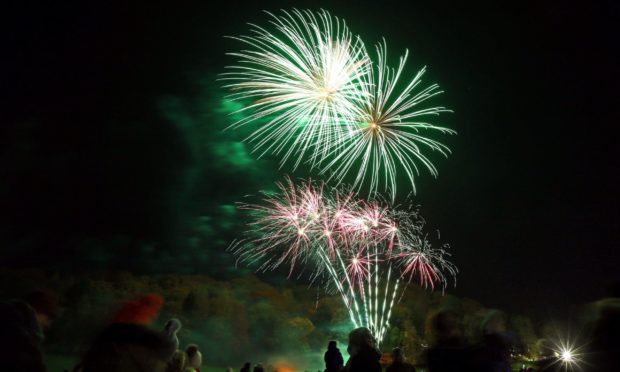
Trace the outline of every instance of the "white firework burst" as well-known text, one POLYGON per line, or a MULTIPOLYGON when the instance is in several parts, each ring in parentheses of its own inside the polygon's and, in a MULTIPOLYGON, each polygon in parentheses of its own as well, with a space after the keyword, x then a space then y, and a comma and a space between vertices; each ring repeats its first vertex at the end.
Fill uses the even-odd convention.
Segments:
POLYGON ((361 188, 367 180, 371 196, 380 188, 381 177, 383 180, 383 189, 388 190, 393 200, 396 194, 397 174, 401 168, 406 174, 415 192, 415 177, 419 175, 420 165, 428 170, 433 176, 437 176, 437 169, 425 154, 426 150, 436 151, 447 157, 450 152, 449 147, 425 135, 430 132, 440 132, 444 134, 456 134, 454 130, 429 123, 426 118, 451 111, 441 106, 423 107, 424 102, 442 93, 437 83, 422 88, 422 78, 427 68, 422 68, 400 92, 396 90, 408 56, 408 50, 400 59, 397 70, 387 66, 387 49, 384 41, 376 46, 378 62, 369 74, 364 75, 364 82, 358 86, 366 91, 360 94, 368 99, 356 101, 359 105, 353 112, 357 117, 357 124, 343 136, 338 144, 326 142, 319 143, 323 151, 329 150, 329 161, 322 163, 322 173, 340 182, 351 174, 355 177, 352 187, 361 188))
POLYGON ((267 12, 271 17, 271 24, 278 32, 274 33, 256 25, 252 25, 252 36, 231 37, 243 43, 249 48, 229 55, 238 57, 238 65, 228 67, 231 71, 223 74, 221 79, 228 82, 226 86, 234 92, 228 98, 235 100, 254 100, 240 111, 250 110, 245 118, 235 123, 231 127, 238 127, 254 122, 262 123, 248 138, 260 156, 270 152, 280 156, 282 166, 294 155, 294 169, 304 160, 309 158, 313 166, 324 159, 332 149, 328 146, 316 147, 317 143, 337 145, 348 132, 347 127, 356 120, 355 110, 366 98, 367 88, 360 87, 368 80, 363 78, 369 73, 371 65, 363 42, 351 34, 344 21, 332 16, 324 10, 317 12, 295 10, 279 16, 267 12))

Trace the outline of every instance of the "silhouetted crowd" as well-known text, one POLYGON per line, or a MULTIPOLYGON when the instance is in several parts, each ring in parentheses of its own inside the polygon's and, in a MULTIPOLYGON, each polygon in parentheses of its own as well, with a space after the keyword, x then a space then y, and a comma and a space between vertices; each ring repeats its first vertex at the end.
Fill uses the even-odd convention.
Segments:
MULTIPOLYGON (((133 371, 166 372, 199 372, 204 360, 197 344, 189 344, 182 348, 177 335, 182 326, 178 319, 169 319, 161 330, 152 329, 150 325, 158 315, 163 303, 162 297, 150 294, 126 303, 117 313, 109 325, 105 327, 91 345, 79 363, 73 368, 73 372, 110 372, 133 371)), ((510 333, 506 331, 503 318, 500 314, 491 312, 483 322, 480 340, 475 343, 467 343, 460 325, 459 315, 452 311, 441 311, 432 318, 431 327, 433 342, 423 355, 424 370, 431 372, 511 372, 510 352, 513 341, 510 333)), ((58 314, 59 308, 56 297, 45 291, 35 291, 21 300, 11 300, 0 302, 0 316, 5 322, 0 337, 0 370, 37 372, 46 371, 42 349, 44 333, 58 314)), ((329 341, 324 357, 325 372, 382 372, 382 364, 387 365, 386 372, 416 372, 416 367, 407 361, 403 349, 394 347, 387 364, 377 346, 376 340, 367 328, 357 328, 349 333, 347 352, 349 357, 346 362, 335 341, 329 341)), ((593 314, 589 347, 583 354, 582 362, 587 364, 585 370, 593 372, 606 371, 620 371, 620 296, 615 292, 612 297, 601 300, 591 305, 593 314)), ((537 371, 558 371, 573 368, 555 355, 550 354, 536 362, 534 367, 522 367, 520 372, 537 371)), ((240 372, 265 372, 265 368, 259 363, 253 367, 249 361, 241 367, 240 372)))
MULTIPOLYGON (((199 372, 202 364, 202 354, 197 345, 191 343, 181 350, 177 332, 183 327, 178 319, 169 319, 162 330, 153 330, 149 326, 159 313, 163 303, 161 297, 150 294, 124 304, 115 316, 110 324, 106 326, 94 341, 79 363, 73 368, 73 372, 120 372, 124 371, 165 372, 199 372)), ((0 303, 0 316, 7 321, 8 325, 1 334, 0 342, 3 346, 0 351, 0 371, 17 371, 41 372, 46 371, 42 349, 43 331, 51 325, 52 319, 58 315, 59 309, 57 298, 46 291, 35 291, 23 300, 11 300, 0 303)))

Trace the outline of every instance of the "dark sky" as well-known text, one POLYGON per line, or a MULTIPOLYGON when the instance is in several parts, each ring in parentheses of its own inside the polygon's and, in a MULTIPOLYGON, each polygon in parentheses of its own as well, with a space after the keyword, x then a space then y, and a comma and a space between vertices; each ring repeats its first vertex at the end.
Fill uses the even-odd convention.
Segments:
POLYGON ((385 37, 392 53, 410 49, 409 71, 427 65, 429 77, 446 91, 440 102, 455 111, 442 117, 442 123, 458 131, 458 136, 444 139, 454 152, 449 159, 434 158, 441 174, 437 180, 426 174, 418 178, 418 200, 431 229, 440 229, 442 239, 451 243, 454 261, 460 269, 457 287, 449 292, 511 311, 535 312, 539 315, 571 313, 572 305, 600 298, 608 285, 618 279, 619 203, 617 191, 620 153, 615 130, 618 124, 619 84, 620 7, 613 1, 557 5, 518 1, 483 4, 419 1, 385 2, 262 1, 250 6, 237 2, 133 3, 84 0, 80 2, 39 4, 22 2, 5 10, 2 37, 2 131, 0 138, 0 241, 4 263, 11 265, 34 265, 56 269, 126 268, 138 271, 216 272, 229 257, 223 250, 236 235, 234 211, 229 208, 244 195, 268 186, 285 174, 270 160, 255 161, 239 141, 243 135, 220 130, 231 122, 220 103, 223 91, 214 79, 232 59, 224 54, 240 46, 222 36, 247 33, 247 22, 266 23, 262 10, 321 7, 342 18, 369 46, 385 37))

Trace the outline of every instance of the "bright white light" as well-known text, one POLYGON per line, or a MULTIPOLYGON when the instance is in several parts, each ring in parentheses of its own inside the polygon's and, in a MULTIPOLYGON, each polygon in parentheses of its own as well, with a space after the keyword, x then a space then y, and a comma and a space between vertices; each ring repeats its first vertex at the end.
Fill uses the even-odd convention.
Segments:
POLYGON ((569 363, 573 362, 574 360, 574 358, 571 350, 563 350, 561 356, 561 358, 564 362, 569 363))
POLYGON ((555 362, 562 365, 561 371, 581 371, 582 367, 584 354, 580 347, 576 346, 574 343, 564 340, 556 344, 555 354, 557 358, 555 362))

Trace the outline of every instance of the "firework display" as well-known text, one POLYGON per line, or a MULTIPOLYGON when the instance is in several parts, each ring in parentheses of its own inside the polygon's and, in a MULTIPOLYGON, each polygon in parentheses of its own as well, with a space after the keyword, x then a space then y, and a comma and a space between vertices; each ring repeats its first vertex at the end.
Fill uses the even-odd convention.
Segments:
POLYGON ((317 12, 293 10, 280 16, 270 13, 272 31, 252 24, 252 36, 233 37, 248 49, 229 54, 238 58, 238 62, 220 77, 231 91, 229 99, 242 101, 245 105, 240 111, 246 113, 245 117, 230 127, 236 128, 253 123, 256 127, 248 139, 260 156, 270 153, 280 157, 282 166, 289 161, 293 161, 293 169, 304 163, 339 183, 353 178, 352 184, 359 189, 366 185, 371 195, 380 190, 388 191, 394 201, 398 174, 404 172, 415 192, 415 179, 421 167, 428 169, 434 177, 438 171, 423 151, 428 150, 447 156, 450 150, 439 142, 426 136, 427 133, 453 134, 453 130, 431 124, 424 119, 449 111, 443 107, 423 107, 427 100, 441 93, 436 83, 425 87, 421 83, 426 68, 421 69, 409 82, 399 87, 408 51, 401 59, 397 69, 388 67, 385 41, 377 46, 378 63, 373 63, 363 42, 351 33, 344 22, 325 11, 317 12))
POLYGON ((414 191, 415 187, 414 177, 419 174, 418 163, 424 167, 434 176, 438 175, 437 169, 428 157, 424 155, 423 148, 440 153, 446 157, 450 151, 448 147, 437 141, 422 135, 423 131, 434 131, 446 134, 455 134, 451 129, 434 125, 424 120, 425 117, 438 115, 443 112, 451 112, 444 107, 433 107, 419 108, 422 103, 442 92, 437 84, 420 88, 426 68, 421 69, 402 91, 396 91, 397 83, 402 75, 408 53, 401 57, 398 68, 394 70, 387 66, 387 50, 385 42, 377 45, 378 62, 369 74, 364 75, 364 84, 359 85, 365 90, 363 96, 368 98, 360 103, 356 113, 358 120, 355 127, 345 135, 337 146, 324 146, 332 148, 330 160, 323 165, 321 174, 326 173, 339 180, 343 179, 349 174, 355 174, 354 187, 361 187, 368 177, 370 194, 374 194, 379 188, 389 191, 393 199, 395 198, 397 177, 399 167, 407 176, 414 191), (383 174, 383 181, 380 188, 380 174, 383 174))
MULTIPOLYGON (((228 67, 231 71, 221 75, 221 80, 227 81, 226 87, 233 91, 229 99, 252 100, 251 104, 241 110, 252 112, 232 127, 238 127, 263 118, 265 123, 252 134, 248 139, 261 154, 271 152, 280 155, 284 164, 292 155, 297 155, 293 166, 298 166, 303 158, 316 158, 316 142, 327 145, 339 143, 346 132, 347 124, 355 120, 354 114, 358 101, 364 99, 361 78, 370 70, 370 62, 363 43, 351 34, 344 22, 323 11, 317 14, 307 11, 294 10, 281 16, 271 15, 271 23, 277 34, 252 24, 252 36, 233 37, 250 49, 228 54, 239 58, 239 64, 228 67)), ((325 145, 318 160, 323 160, 330 147, 325 145)))
POLYGON ((284 183, 278 184, 279 191, 274 194, 265 193, 261 204, 244 204, 240 207, 247 211, 251 218, 251 225, 244 239, 233 243, 230 249, 243 262, 258 265, 260 271, 272 270, 282 266, 288 269, 289 275, 307 273, 313 281, 323 284, 340 295, 354 325, 368 327, 380 343, 388 328, 393 305, 410 282, 415 281, 424 287, 446 286, 448 274, 454 277, 457 271, 455 266, 446 259, 445 245, 439 248, 433 248, 427 235, 423 232, 424 222, 417 210, 395 208, 380 199, 361 200, 348 188, 331 188, 322 183, 306 181, 297 186, 288 178, 284 183))

